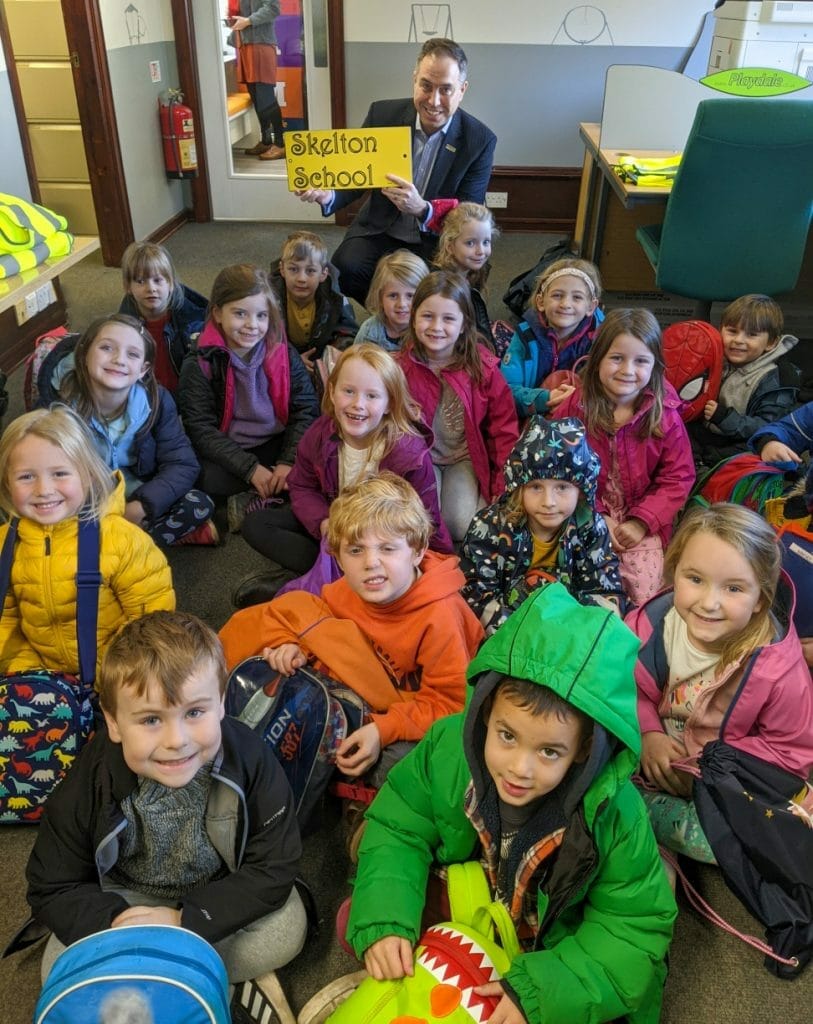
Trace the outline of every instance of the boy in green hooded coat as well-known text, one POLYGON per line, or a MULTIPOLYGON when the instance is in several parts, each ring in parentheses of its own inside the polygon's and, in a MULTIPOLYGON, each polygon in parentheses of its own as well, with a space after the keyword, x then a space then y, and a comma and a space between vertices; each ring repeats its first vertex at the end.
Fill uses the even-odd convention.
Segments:
POLYGON ((346 937, 373 977, 396 978, 412 972, 412 950, 420 933, 429 866, 482 858, 494 895, 508 907, 524 947, 502 980, 477 991, 501 996, 491 1024, 542 1024, 610 1021, 622 1017, 635 1024, 655 1024, 659 1019, 667 951, 677 910, 643 804, 630 779, 641 755, 633 674, 639 641, 610 610, 580 606, 558 582, 534 592, 484 645, 469 667, 466 711, 436 722, 412 753, 394 768, 368 812, 346 937))

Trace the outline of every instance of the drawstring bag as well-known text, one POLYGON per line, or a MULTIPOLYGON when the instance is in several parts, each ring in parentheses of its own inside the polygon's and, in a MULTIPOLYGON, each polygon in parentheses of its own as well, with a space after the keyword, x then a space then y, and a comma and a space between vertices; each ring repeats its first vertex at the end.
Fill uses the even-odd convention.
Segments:
POLYGON ((416 1021, 442 1018, 445 1024, 470 1024, 489 1020, 501 998, 476 995, 474 989, 504 977, 520 949, 513 923, 503 904, 491 901, 487 882, 479 862, 449 865, 448 882, 452 921, 428 927, 418 940, 414 955, 414 975, 396 980, 380 981, 367 977, 328 1019, 328 1024, 389 1024, 393 1021, 416 1021))
POLYGON ((813 788, 796 775, 733 747, 718 739, 706 745, 698 761, 699 777, 695 779, 693 795, 699 818, 729 888, 763 925, 770 951, 766 951, 765 967, 782 979, 796 978, 813 956, 813 788))
MULTIPOLYGON (((0 824, 39 824, 47 798, 69 769, 94 729, 94 693, 97 647, 98 598, 101 581, 99 566, 99 523, 97 519, 79 519, 76 585, 77 642, 80 668, 79 677, 38 668, 0 675, 0 824)), ((11 583, 11 573, 20 518, 14 517, 9 524, 0 556, 0 610, 4 605, 11 583)))

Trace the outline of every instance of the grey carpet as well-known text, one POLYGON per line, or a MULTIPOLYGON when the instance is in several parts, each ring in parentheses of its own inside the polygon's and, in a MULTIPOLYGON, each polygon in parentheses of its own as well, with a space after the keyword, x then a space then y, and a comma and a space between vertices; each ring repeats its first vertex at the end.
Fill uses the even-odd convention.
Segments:
MULTIPOLYGON (((760 956, 682 906, 673 946, 662 1021, 666 1024, 793 1024, 810 1021, 813 1002, 813 969, 793 983, 777 981, 762 967, 760 956)), ((326 807, 318 830, 306 838, 303 874, 315 891, 322 928, 298 959, 280 974, 295 1012, 329 980, 356 969, 355 962, 339 948, 332 928, 337 906, 350 891, 347 862, 336 808, 326 807)), ((280 244, 293 225, 213 223, 186 225, 167 242, 182 281, 206 294, 218 270, 229 263, 247 261, 266 266, 279 254, 280 244)), ((231 614, 230 591, 243 575, 262 562, 238 536, 229 536, 220 548, 176 548, 169 551, 179 606, 194 612, 218 628, 231 614)), ((0 943, 4 946, 26 916, 24 868, 35 834, 34 828, 0 826, 0 943)), ((120 271, 103 267, 97 253, 61 277, 75 329, 80 329, 95 316, 117 308, 121 294, 120 271)), ((39 988, 39 947, 3 960, 0 972, 0 1024, 30 1024, 39 988)), ((494 318, 507 315, 499 300, 510 278, 531 265, 556 236, 508 233, 495 242, 490 310, 494 318)), ((703 867, 697 871, 702 891, 713 906, 741 929, 759 935, 760 930, 725 887, 717 871, 703 867)), ((22 412, 20 370, 11 377, 12 405, 9 418, 22 412)), ((343 234, 340 229, 326 224, 321 230, 331 250, 343 234)))

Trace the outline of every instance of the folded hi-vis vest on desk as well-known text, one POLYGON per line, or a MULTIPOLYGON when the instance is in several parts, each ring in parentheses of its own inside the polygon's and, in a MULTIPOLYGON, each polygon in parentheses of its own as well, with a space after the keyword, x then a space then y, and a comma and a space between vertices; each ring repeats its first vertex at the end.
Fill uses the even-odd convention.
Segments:
POLYGON ((49 258, 66 256, 73 246, 73 235, 67 231, 67 218, 44 207, 9 194, 0 193, 0 278, 9 277, 37 266, 49 258))

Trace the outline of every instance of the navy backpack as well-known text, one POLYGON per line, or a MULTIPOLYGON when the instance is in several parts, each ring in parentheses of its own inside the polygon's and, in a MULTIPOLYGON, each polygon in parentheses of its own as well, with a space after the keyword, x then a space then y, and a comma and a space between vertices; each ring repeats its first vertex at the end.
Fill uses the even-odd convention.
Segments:
POLYGON ((226 713, 245 723, 260 734, 281 765, 292 789, 297 817, 301 828, 305 824, 324 793, 335 770, 336 750, 344 738, 362 725, 367 708, 363 700, 353 691, 309 666, 298 669, 289 677, 281 676, 260 656, 246 659, 235 667, 228 681, 225 705, 226 713))

